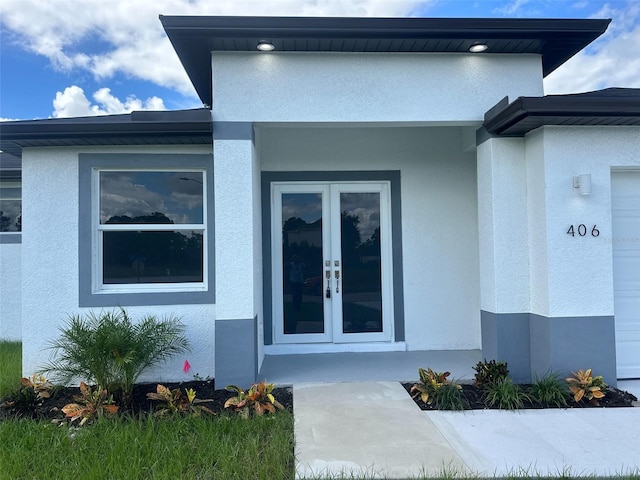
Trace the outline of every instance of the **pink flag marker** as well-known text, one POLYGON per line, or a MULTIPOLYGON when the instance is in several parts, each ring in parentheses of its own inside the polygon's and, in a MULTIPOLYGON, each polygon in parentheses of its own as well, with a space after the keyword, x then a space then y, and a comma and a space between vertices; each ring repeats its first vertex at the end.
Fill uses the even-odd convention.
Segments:
POLYGON ((183 366, 183 371, 184 373, 188 373, 191 368, 191 366, 187 359, 186 361, 185 359, 183 366))

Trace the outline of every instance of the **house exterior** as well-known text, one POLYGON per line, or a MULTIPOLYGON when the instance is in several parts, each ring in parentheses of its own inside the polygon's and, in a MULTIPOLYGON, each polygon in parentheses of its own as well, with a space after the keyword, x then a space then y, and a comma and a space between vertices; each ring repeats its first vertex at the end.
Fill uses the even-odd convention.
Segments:
MULTIPOLYGON (((22 321, 23 371, 32 372, 48 358, 45 349, 67 314, 122 306, 136 314, 180 314, 194 349, 188 360, 199 375, 214 377, 220 385, 255 381, 266 355, 370 351, 481 350, 484 357, 507 361, 516 380, 529 381, 534 374, 592 368, 614 386, 617 378, 640 377, 640 270, 635 267, 640 256, 640 92, 632 89, 611 89, 579 95, 544 96, 542 79, 607 30, 608 20, 402 19, 207 17, 161 17, 161 22, 206 108, 191 111, 139 112, 120 116, 11 122, 2 124, 0 149, 21 159, 22 209, 25 219, 18 245, 1 241, 2 287, 6 289, 5 258, 22 252, 12 267, 21 278, 20 300, 2 294, 2 323, 22 321), (6 317, 11 301, 21 303, 21 319, 6 317)), ((150 373, 158 381, 182 380, 181 360, 150 373)))

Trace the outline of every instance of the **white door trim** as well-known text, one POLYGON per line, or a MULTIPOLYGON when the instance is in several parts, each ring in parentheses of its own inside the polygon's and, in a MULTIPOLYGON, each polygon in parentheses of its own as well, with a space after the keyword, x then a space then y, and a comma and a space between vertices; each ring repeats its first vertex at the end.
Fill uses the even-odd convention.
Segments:
POLYGON ((393 292, 391 200, 389 180, 377 181, 345 182, 272 182, 270 186, 271 207, 272 309, 273 348, 280 350, 276 345, 284 345, 300 343, 309 344, 351 344, 355 342, 393 342, 394 338, 393 311, 393 292), (325 325, 323 333, 285 334, 283 327, 284 310, 282 294, 284 285, 284 277, 282 255, 283 236, 282 231, 282 193, 322 193, 322 240, 327 252, 323 256, 323 262, 330 262, 331 287, 332 291, 330 299, 326 299, 324 293, 328 285, 323 273, 322 299, 324 307, 324 319, 325 325), (341 252, 340 227, 340 193, 360 193, 368 192, 380 194, 380 229, 382 233, 381 250, 382 332, 343 333, 342 298, 341 292, 336 291, 336 270, 341 272, 342 258, 337 252, 341 252))

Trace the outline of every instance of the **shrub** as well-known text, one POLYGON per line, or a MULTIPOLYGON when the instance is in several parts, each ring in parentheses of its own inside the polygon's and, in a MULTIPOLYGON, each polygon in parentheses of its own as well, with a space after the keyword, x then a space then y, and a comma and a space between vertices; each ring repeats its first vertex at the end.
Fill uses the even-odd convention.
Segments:
POLYGON ((103 415, 110 415, 114 414, 118 411, 119 407, 113 404, 113 397, 109 395, 107 390, 98 386, 95 391, 89 386, 81 381, 80 386, 81 395, 74 397, 77 403, 71 403, 66 405, 62 408, 62 412, 73 422, 81 418, 80 426, 103 415))
POLYGON ((433 400, 433 406, 439 410, 463 410, 465 407, 465 402, 462 395, 461 386, 453 382, 446 382, 438 390, 433 400))
POLYGON ((184 327, 174 316, 158 320, 155 316, 146 316, 138 323, 134 324, 123 308, 115 311, 71 316, 58 339, 52 342, 50 347, 58 357, 43 368, 42 372, 55 373, 57 381, 67 384, 75 378, 84 378, 121 396, 120 400, 126 405, 129 403, 134 383, 142 372, 150 367, 158 364, 175 355, 189 350, 188 342, 183 335, 184 327))
POLYGON ((229 391, 236 392, 237 395, 228 399, 224 404, 224 408, 232 408, 244 418, 248 418, 251 411, 258 415, 262 415, 266 413, 275 413, 276 408, 282 410, 285 408, 276 400, 272 393, 274 387, 273 383, 260 382, 252 385, 247 392, 234 385, 230 385, 224 388, 229 391))
POLYGON ((424 403, 431 405, 440 410, 459 410, 463 409, 462 395, 460 391, 461 387, 454 382, 451 382, 447 379, 451 372, 435 372, 429 368, 427 370, 420 368, 418 370, 420 382, 412 386, 410 392, 414 398, 419 396, 424 403))
POLYGON ((524 401, 531 401, 531 398, 522 390, 520 386, 513 383, 511 379, 505 378, 489 385, 487 388, 485 396, 485 404, 489 407, 496 407, 500 409, 514 410, 524 408, 524 401))
POLYGON ((474 368, 475 372, 475 385, 482 388, 487 388, 494 384, 501 382, 507 379, 509 373, 506 362, 492 360, 487 362, 486 358, 483 362, 478 362, 474 368))
POLYGON ((7 408, 19 414, 27 414, 31 416, 35 416, 39 407, 41 407, 44 401, 51 397, 54 387, 44 376, 35 374, 31 378, 23 377, 20 382, 21 384, 19 388, 15 393, 11 395, 9 399, 2 404, 2 408, 7 408))
POLYGON ((575 402, 578 403, 585 398, 592 403, 598 406, 598 400, 604 397, 607 386, 604 382, 602 376, 593 377, 591 368, 584 371, 581 369, 577 372, 571 372, 574 376, 566 379, 575 402))
POLYGON ((155 393, 147 393, 147 398, 151 400, 157 400, 162 402, 153 415, 162 417, 179 413, 184 413, 191 414, 198 417, 203 412, 214 415, 213 411, 201 404, 213 400, 201 400, 196 398, 196 392, 190 388, 185 391, 186 397, 179 388, 172 390, 158 383, 155 393))
POLYGON ((544 406, 548 406, 562 408, 567 406, 568 391, 566 387, 558 378, 554 373, 548 373, 541 377, 535 376, 530 391, 531 398, 544 406))

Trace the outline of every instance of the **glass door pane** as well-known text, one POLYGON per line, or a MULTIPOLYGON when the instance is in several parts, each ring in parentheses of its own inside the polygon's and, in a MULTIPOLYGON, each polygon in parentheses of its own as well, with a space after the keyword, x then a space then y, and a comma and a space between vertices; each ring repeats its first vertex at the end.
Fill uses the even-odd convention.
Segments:
POLYGON ((340 197, 340 223, 342 274, 342 333, 351 334, 383 332, 381 264, 381 229, 380 192, 341 192, 340 197))
POLYGON ((322 193, 282 193, 282 261, 283 289, 282 294, 284 335, 313 334, 325 334, 323 283, 323 235, 322 214, 323 202, 322 193))

